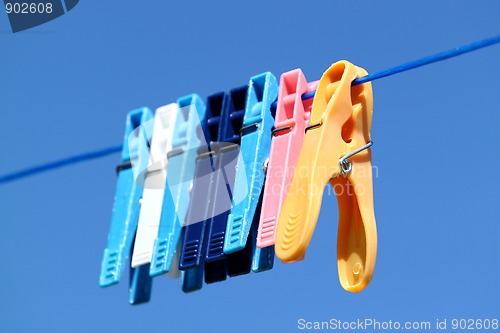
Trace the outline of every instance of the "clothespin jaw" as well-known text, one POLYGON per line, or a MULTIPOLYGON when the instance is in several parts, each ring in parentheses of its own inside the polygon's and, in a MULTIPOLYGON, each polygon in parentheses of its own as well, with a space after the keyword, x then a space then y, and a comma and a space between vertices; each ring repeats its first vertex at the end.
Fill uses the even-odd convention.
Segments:
POLYGON ((276 226, 280 210, 293 176, 293 170, 297 161, 305 134, 305 128, 309 123, 310 107, 307 111, 302 100, 302 95, 308 91, 308 85, 305 77, 300 68, 281 74, 278 98, 278 102, 271 146, 264 190, 264 194, 260 219, 257 241, 258 248, 264 248, 275 244, 276 226))
POLYGON ((179 99, 177 103, 179 107, 179 114, 176 120, 172 142, 172 150, 168 156, 167 185, 163 202, 158 233, 154 246, 150 270, 150 275, 155 276, 167 273, 171 270, 171 265, 175 255, 180 254, 176 251, 182 228, 190 202, 190 195, 189 191, 193 180, 197 149, 201 146, 206 144, 205 139, 206 128, 205 107, 199 95, 192 94, 179 99))
POLYGON ((130 269, 129 288, 129 303, 132 305, 136 305, 149 302, 151 296, 152 284, 152 279, 149 275, 149 265, 145 265, 130 269))
POLYGON ((111 225, 101 267, 100 286, 105 287, 118 283, 120 279, 127 261, 135 234, 140 210, 139 201, 142 195, 143 188, 137 184, 143 184, 144 171, 148 164, 148 145, 151 131, 146 128, 148 123, 153 117, 151 111, 147 108, 142 108, 130 112, 127 116, 122 155, 122 163, 117 167, 118 175, 117 188, 113 206, 111 225))
POLYGON ((235 184, 233 194, 233 208, 228 218, 224 249, 224 253, 229 254, 241 250, 245 247, 265 179, 264 164, 269 155, 271 140, 271 131, 274 121, 271 112, 271 104, 276 100, 278 92, 278 83, 271 73, 267 72, 251 78, 248 90, 243 125, 240 131, 241 139, 240 154, 238 158, 235 184))
POLYGON ((320 209, 324 187, 329 181, 337 194, 339 209, 339 227, 337 256, 340 281, 345 290, 356 292, 361 290, 369 283, 374 270, 377 242, 373 200, 371 160, 371 151, 367 148, 371 145, 370 134, 373 106, 371 84, 367 83, 351 88, 352 80, 366 74, 364 70, 353 65, 346 61, 341 61, 332 65, 322 76, 314 98, 310 124, 306 130, 305 140, 297 163, 297 168, 279 218, 276 245, 276 254, 283 262, 291 262, 303 259, 314 230, 320 209))
POLYGON ((141 208, 135 241, 132 259, 132 268, 151 263, 154 241, 158 233, 158 229, 160 221, 162 205, 166 186, 167 169, 168 163, 167 155, 172 149, 172 142, 176 118, 179 112, 176 102, 156 109, 150 152, 150 164, 144 180, 144 191, 141 203, 141 208))

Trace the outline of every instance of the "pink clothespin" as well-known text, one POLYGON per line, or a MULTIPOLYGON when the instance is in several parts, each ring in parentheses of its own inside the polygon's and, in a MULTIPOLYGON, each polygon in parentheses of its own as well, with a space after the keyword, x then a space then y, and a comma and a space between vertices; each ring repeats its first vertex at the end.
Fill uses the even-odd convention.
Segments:
POLYGON ((308 127, 313 98, 302 101, 302 94, 315 90, 319 81, 312 82, 308 84, 304 75, 300 68, 281 74, 278 98, 278 102, 275 120, 275 128, 272 133, 271 149, 267 169, 263 201, 257 239, 257 247, 264 248, 275 244, 277 224, 279 214, 293 176, 295 167, 304 138, 307 125, 308 127))

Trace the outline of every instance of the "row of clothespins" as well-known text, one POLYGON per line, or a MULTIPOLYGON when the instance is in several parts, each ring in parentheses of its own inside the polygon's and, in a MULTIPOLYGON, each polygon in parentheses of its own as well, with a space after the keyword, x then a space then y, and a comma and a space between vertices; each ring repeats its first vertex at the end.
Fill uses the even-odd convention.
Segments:
POLYGON ((372 115, 372 92, 370 83, 351 87, 352 80, 367 74, 364 70, 346 61, 339 61, 331 66, 319 81, 308 83, 300 68, 283 74, 278 85, 276 78, 268 72, 252 77, 248 85, 208 96, 206 106, 197 95, 184 96, 174 103, 158 108, 155 117, 147 107, 128 113, 121 163, 117 168, 118 180, 110 230, 101 269, 100 285, 104 287, 118 283, 131 253, 130 303, 135 304, 146 302, 150 299, 152 277, 164 274, 183 278, 182 289, 187 292, 201 289, 203 282, 210 283, 226 280, 226 277, 270 270, 273 266, 275 253, 285 263, 303 260, 319 214, 324 187, 330 182, 337 196, 339 208, 339 226, 337 248, 338 267, 340 282, 346 290, 357 292, 364 288, 371 279, 375 263, 377 239, 373 204, 370 131, 372 115), (314 99, 303 99, 303 94, 315 92, 314 99))

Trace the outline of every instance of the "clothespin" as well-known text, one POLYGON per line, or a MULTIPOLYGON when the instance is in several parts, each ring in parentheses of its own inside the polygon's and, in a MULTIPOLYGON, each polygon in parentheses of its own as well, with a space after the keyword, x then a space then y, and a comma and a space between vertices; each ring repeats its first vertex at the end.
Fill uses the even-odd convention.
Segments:
POLYGON ((272 133, 273 134, 264 190, 263 202, 258 231, 257 244, 258 248, 264 248, 275 244, 276 226, 280 210, 293 176, 293 173, 305 135, 305 129, 308 125, 312 104, 309 100, 303 101, 301 97, 305 92, 316 90, 317 82, 308 84, 304 75, 300 69, 296 69, 281 75, 275 121, 275 128, 272 133))
MULTIPOLYGON (((203 188, 207 186, 193 187, 191 203, 188 212, 187 225, 184 229, 184 239, 180 265, 180 269, 195 274, 193 270, 197 270, 199 275, 204 275, 206 284, 225 280, 227 275, 227 264, 226 257, 223 252, 223 245, 226 228, 227 216, 231 207, 231 196, 228 187, 232 187, 234 182, 234 171, 239 149, 239 130, 242 126, 247 86, 240 88, 233 89, 230 93, 219 93, 209 96, 207 100, 207 108, 209 115, 207 120, 210 136, 210 150, 203 155, 199 156, 196 173, 202 178, 202 157, 207 161, 209 155, 212 160, 213 170, 210 174, 209 190, 203 188), (201 212, 202 216, 196 213, 201 212)), ((199 289, 202 285, 192 286, 184 284, 183 290, 187 292, 199 289)), ((206 170, 209 164, 205 161, 206 170)))
POLYGON ((190 200, 190 188, 192 184, 198 147, 205 145, 204 134, 206 130, 205 121, 205 106, 198 95, 192 94, 179 99, 177 103, 180 110, 175 124, 172 145, 172 151, 168 154, 167 189, 164 194, 158 234, 154 244, 153 253, 150 269, 150 275, 155 276, 169 272, 176 255, 179 255, 180 246, 179 241, 183 223, 185 219, 190 200))
MULTIPOLYGON (((221 117, 221 112, 224 99, 226 93, 216 93, 207 98, 206 116, 207 122, 207 145, 198 149, 195 163, 194 178, 189 206, 186 217, 185 225, 182 231, 182 243, 179 266, 181 270, 186 271, 187 276, 196 277, 198 278, 185 279, 183 285, 183 292, 190 292, 201 289, 203 278, 203 255, 206 250, 206 242, 205 238, 206 230, 206 222, 212 210, 211 206, 213 199, 213 189, 214 173, 217 172, 218 162, 218 158, 212 150, 212 146, 216 143, 221 117)), ((225 277, 226 272, 222 272, 225 277)))
MULTIPOLYGON (((140 200, 143 192, 144 174, 148 166, 149 142, 152 133, 150 129, 152 114, 148 108, 142 108, 130 112, 127 116, 125 135, 122 153, 122 163, 117 167, 118 175, 117 189, 114 201, 111 225, 101 267, 100 286, 105 287, 118 283, 120 279, 128 257, 130 253, 138 222, 140 207, 140 200)), ((150 295, 151 281, 143 269, 131 269, 130 302, 134 304, 148 301, 150 295)))
POLYGON ((376 256, 377 238, 373 203, 371 149, 370 133, 373 107, 371 83, 366 83, 351 88, 353 79, 367 75, 366 71, 346 61, 339 61, 331 66, 322 76, 314 98, 310 123, 306 130, 304 142, 298 159, 294 176, 280 213, 275 247, 278 258, 285 262, 291 262, 303 259, 313 233, 319 213, 322 200, 323 190, 328 181, 333 186, 338 200, 339 212, 339 221, 337 247, 337 258, 340 283, 348 291, 359 292, 368 284, 373 274, 376 256))
MULTIPOLYGON (((221 123, 219 127, 218 137, 219 145, 213 148, 216 152, 218 159, 218 172, 214 174, 214 201, 212 208, 211 217, 207 223, 207 249, 205 253, 205 283, 212 283, 222 281, 226 279, 226 275, 234 276, 235 271, 239 272, 242 269, 235 268, 235 261, 227 257, 224 253, 224 241, 226 237, 227 220, 232 207, 232 202, 236 173, 238 157, 240 151, 239 147, 241 140, 240 132, 243 125, 243 120, 246 110, 246 104, 248 89, 248 85, 232 89, 225 97, 223 104, 221 115, 221 123)), ((251 268, 251 259, 243 270, 249 272, 251 268)), ((252 258, 253 253, 249 253, 246 258, 252 258)), ((237 260, 236 265, 242 265, 237 260)))
POLYGON ((251 78, 248 90, 243 126, 240 131, 241 139, 240 153, 238 158, 235 184, 233 194, 233 207, 228 217, 224 247, 224 253, 231 254, 245 249, 249 235, 253 224, 254 228, 252 234, 251 241, 248 246, 253 254, 252 270, 256 272, 272 268, 274 255, 273 248, 259 249, 255 247, 260 211, 258 210, 265 179, 264 164, 269 155, 271 142, 271 132, 274 121, 271 112, 271 104, 276 100, 278 93, 278 85, 274 76, 267 72, 251 78))
POLYGON ((158 230, 160 222, 161 212, 165 190, 169 191, 168 187, 166 183, 168 162, 167 155, 172 149, 172 143, 175 123, 179 112, 177 103, 171 103, 171 104, 158 108, 155 114, 153 131, 150 152, 150 163, 146 174, 145 175, 143 197, 142 195, 141 206, 131 265, 134 268, 143 265, 149 265, 152 257, 154 242, 158 234, 158 230))

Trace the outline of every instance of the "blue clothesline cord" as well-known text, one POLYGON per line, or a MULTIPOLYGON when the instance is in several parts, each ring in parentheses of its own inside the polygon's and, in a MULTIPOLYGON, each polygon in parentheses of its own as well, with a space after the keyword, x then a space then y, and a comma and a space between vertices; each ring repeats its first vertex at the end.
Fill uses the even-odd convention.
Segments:
MULTIPOLYGON (((483 48, 499 43, 500 43, 500 35, 472 43, 467 45, 457 47, 453 49, 442 52, 419 59, 414 60, 379 72, 370 74, 356 79, 352 82, 352 86, 354 86, 397 74, 430 64, 441 61, 483 48)), ((314 97, 315 91, 311 91, 302 95, 302 100, 306 100, 314 97)))
MULTIPOLYGON (((496 44, 500 43, 500 35, 494 37, 475 42, 446 51, 415 60, 378 72, 370 74, 366 76, 355 79, 352 84, 354 86, 397 74, 430 64, 441 61, 496 44)), ((47 171, 82 162, 102 157, 122 151, 122 146, 118 145, 97 150, 50 162, 22 170, 13 172, 0 177, 0 184, 6 183, 47 171)), ((311 91, 302 95, 302 100, 310 99, 314 97, 315 91, 311 91)))
POLYGON ((117 146, 109 147, 69 157, 59 160, 43 164, 1 176, 0 177, 0 184, 5 183, 26 177, 47 171, 82 162, 103 157, 112 154, 116 153, 121 152, 122 148, 122 144, 117 146))

